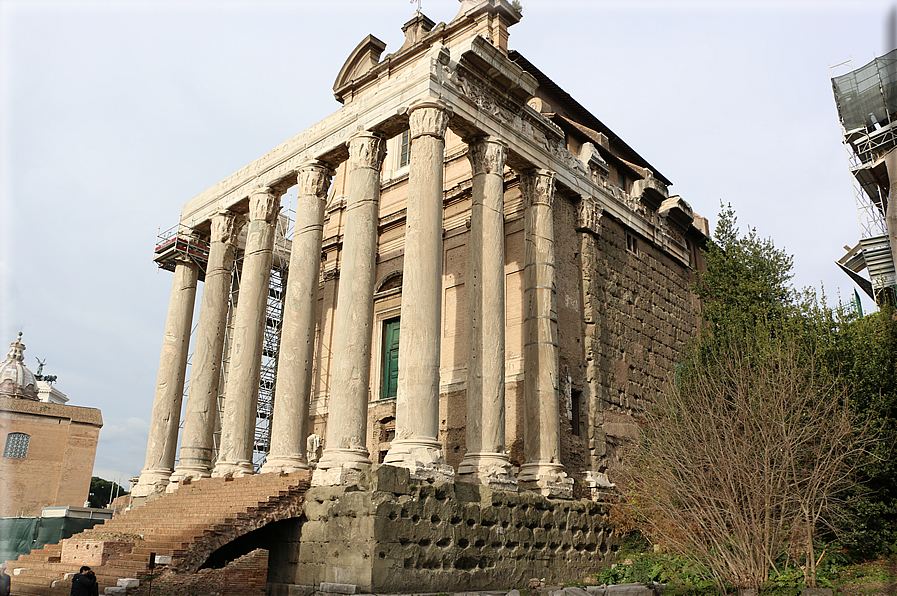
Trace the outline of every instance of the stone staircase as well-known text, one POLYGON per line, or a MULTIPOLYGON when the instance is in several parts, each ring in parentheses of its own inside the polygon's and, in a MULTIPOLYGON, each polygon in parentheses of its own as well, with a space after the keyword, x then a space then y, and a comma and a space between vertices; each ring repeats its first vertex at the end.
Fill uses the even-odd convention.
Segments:
POLYGON ((71 589, 70 576, 85 563, 97 573, 101 595, 105 587, 116 586, 119 578, 142 578, 149 574, 149 555, 154 552, 161 564, 183 573, 194 573, 216 549, 244 534, 272 522, 299 516, 304 511, 304 496, 309 484, 309 473, 300 472, 288 475, 260 474, 236 479, 212 478, 194 482, 54 545, 48 545, 7 563, 14 594, 45 595, 69 594, 71 589))

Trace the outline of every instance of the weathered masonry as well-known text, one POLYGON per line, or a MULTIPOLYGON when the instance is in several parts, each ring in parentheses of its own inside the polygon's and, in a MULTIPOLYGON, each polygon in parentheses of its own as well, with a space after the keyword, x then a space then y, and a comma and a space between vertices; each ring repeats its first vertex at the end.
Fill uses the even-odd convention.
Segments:
POLYGON ((411 480, 476 483, 494 491, 530 490, 551 498, 572 498, 609 485, 619 446, 635 434, 635 419, 661 389, 696 324, 689 278, 708 228, 681 197, 669 195, 667 179, 517 51, 508 51, 508 30, 521 16, 506 0, 465 0, 452 22, 437 24, 418 12, 403 28, 407 40, 397 52, 382 56, 386 45, 371 35, 354 49, 337 77, 334 92, 342 108, 184 204, 178 233, 157 251, 160 264, 175 271, 145 464, 133 495, 144 497, 210 476, 238 476, 315 468, 311 484, 324 487, 362 484, 375 463, 408 469, 411 480), (193 310, 199 280, 204 281, 179 454, 177 446, 193 310))

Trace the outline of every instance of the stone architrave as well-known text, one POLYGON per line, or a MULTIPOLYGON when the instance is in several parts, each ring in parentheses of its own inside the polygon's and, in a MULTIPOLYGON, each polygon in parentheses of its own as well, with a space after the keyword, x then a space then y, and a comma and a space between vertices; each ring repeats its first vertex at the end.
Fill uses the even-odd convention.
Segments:
POLYGON ((234 317, 233 341, 221 433, 221 444, 212 477, 243 476, 254 474, 252 459, 263 340, 270 275, 272 265, 276 218, 280 210, 280 199, 269 187, 263 187, 254 191, 249 198, 249 218, 240 284, 240 295, 234 317))
POLYGON ((470 341, 467 382, 466 454, 458 469, 459 478, 502 490, 518 490, 505 449, 505 283, 504 260, 504 168, 507 155, 507 144, 495 139, 479 138, 470 142, 468 154, 472 172, 472 190, 469 293, 470 305, 470 341))
POLYGON ((518 479, 521 486, 549 497, 572 498, 572 478, 567 477, 560 462, 560 429, 558 387, 558 354, 556 296, 556 274, 553 219, 554 179, 553 173, 542 170, 521 174, 521 189, 525 202, 524 336, 524 426, 525 462, 521 467, 518 479))
POLYGON ((168 489, 173 491, 183 481, 210 477, 213 451, 213 437, 217 421, 220 376, 226 331, 229 296, 231 287, 237 239, 245 221, 243 216, 230 211, 222 211, 212 217, 210 247, 202 295, 193 356, 179 460, 168 489))
POLYGON ((315 342, 317 292, 319 283, 325 202, 334 171, 321 162, 312 162, 300 168, 297 176, 298 192, 295 221, 282 326, 271 436, 271 449, 260 472, 288 473, 309 468, 305 449, 315 342))
POLYGON ((156 387, 154 397, 145 465, 132 493, 133 497, 146 497, 165 490, 174 467, 190 337, 198 276, 198 265, 186 256, 182 256, 177 261, 167 317, 156 387))
POLYGON ((348 193, 346 205, 337 304, 334 316, 333 358, 331 388, 325 446, 312 479, 313 485, 336 485, 357 483, 372 463, 366 446, 367 412, 369 397, 371 338, 373 322, 373 301, 378 235, 381 166, 385 153, 385 142, 379 134, 363 132, 352 137, 348 143, 349 157, 347 168, 348 193))
POLYGON ((443 243, 443 212, 445 132, 452 113, 444 103, 424 102, 412 106, 409 115, 411 144, 401 310, 402 337, 399 346, 396 409, 396 435, 383 463, 409 468, 412 478, 451 480, 455 471, 444 462, 442 443, 438 439, 443 243))

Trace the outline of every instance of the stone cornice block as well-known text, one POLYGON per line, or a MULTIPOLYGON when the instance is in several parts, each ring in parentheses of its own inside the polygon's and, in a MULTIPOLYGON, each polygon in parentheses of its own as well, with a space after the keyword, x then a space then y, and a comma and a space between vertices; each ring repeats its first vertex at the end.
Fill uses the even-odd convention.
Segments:
POLYGON ((488 77, 521 101, 525 102, 534 96, 538 83, 534 76, 526 72, 519 66, 510 61, 504 53, 482 37, 478 35, 471 39, 467 47, 461 49, 459 62, 466 60, 486 73, 488 77))
POLYGON ((687 230, 694 220, 694 214, 691 206, 678 195, 675 195, 663 201, 658 210, 658 215, 666 218, 674 222, 687 230))
POLYGON ((633 199, 642 201, 651 208, 656 210, 660 206, 662 202, 668 198, 668 191, 665 184, 652 176, 642 179, 633 182, 630 194, 633 199))

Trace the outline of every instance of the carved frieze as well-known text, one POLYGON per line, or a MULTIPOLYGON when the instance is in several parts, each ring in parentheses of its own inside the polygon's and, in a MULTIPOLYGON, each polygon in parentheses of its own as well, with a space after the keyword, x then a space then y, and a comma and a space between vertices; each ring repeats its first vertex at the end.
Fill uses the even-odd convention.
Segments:
POLYGON ((373 169, 379 171, 386 153, 385 143, 383 138, 377 134, 369 132, 363 132, 355 135, 349 140, 349 169, 364 168, 373 169))
POLYGON ((252 221, 263 220, 269 223, 273 223, 280 210, 280 199, 273 191, 270 187, 261 187, 254 190, 250 196, 249 203, 249 219, 252 221))
POLYGON ((326 200, 327 195, 334 173, 334 171, 321 162, 315 161, 304 165, 298 170, 297 175, 298 194, 301 196, 313 195, 322 200, 326 200))
POLYGON ((596 204, 590 197, 583 197, 579 205, 577 221, 575 229, 580 232, 589 232, 597 236, 600 234, 601 222, 603 215, 603 209, 596 204))
POLYGON ((507 156, 508 147, 507 144, 497 139, 486 137, 478 137, 470 141, 467 155, 474 175, 482 173, 488 174, 497 173, 503 173, 507 156))
POLYGON ((535 170, 521 174, 521 189, 527 207, 538 204, 552 206, 555 192, 555 173, 545 170, 535 170))
POLYGON ((241 215, 228 210, 217 212, 211 219, 211 242, 219 242, 233 245, 235 244, 245 222, 245 217, 241 215))

